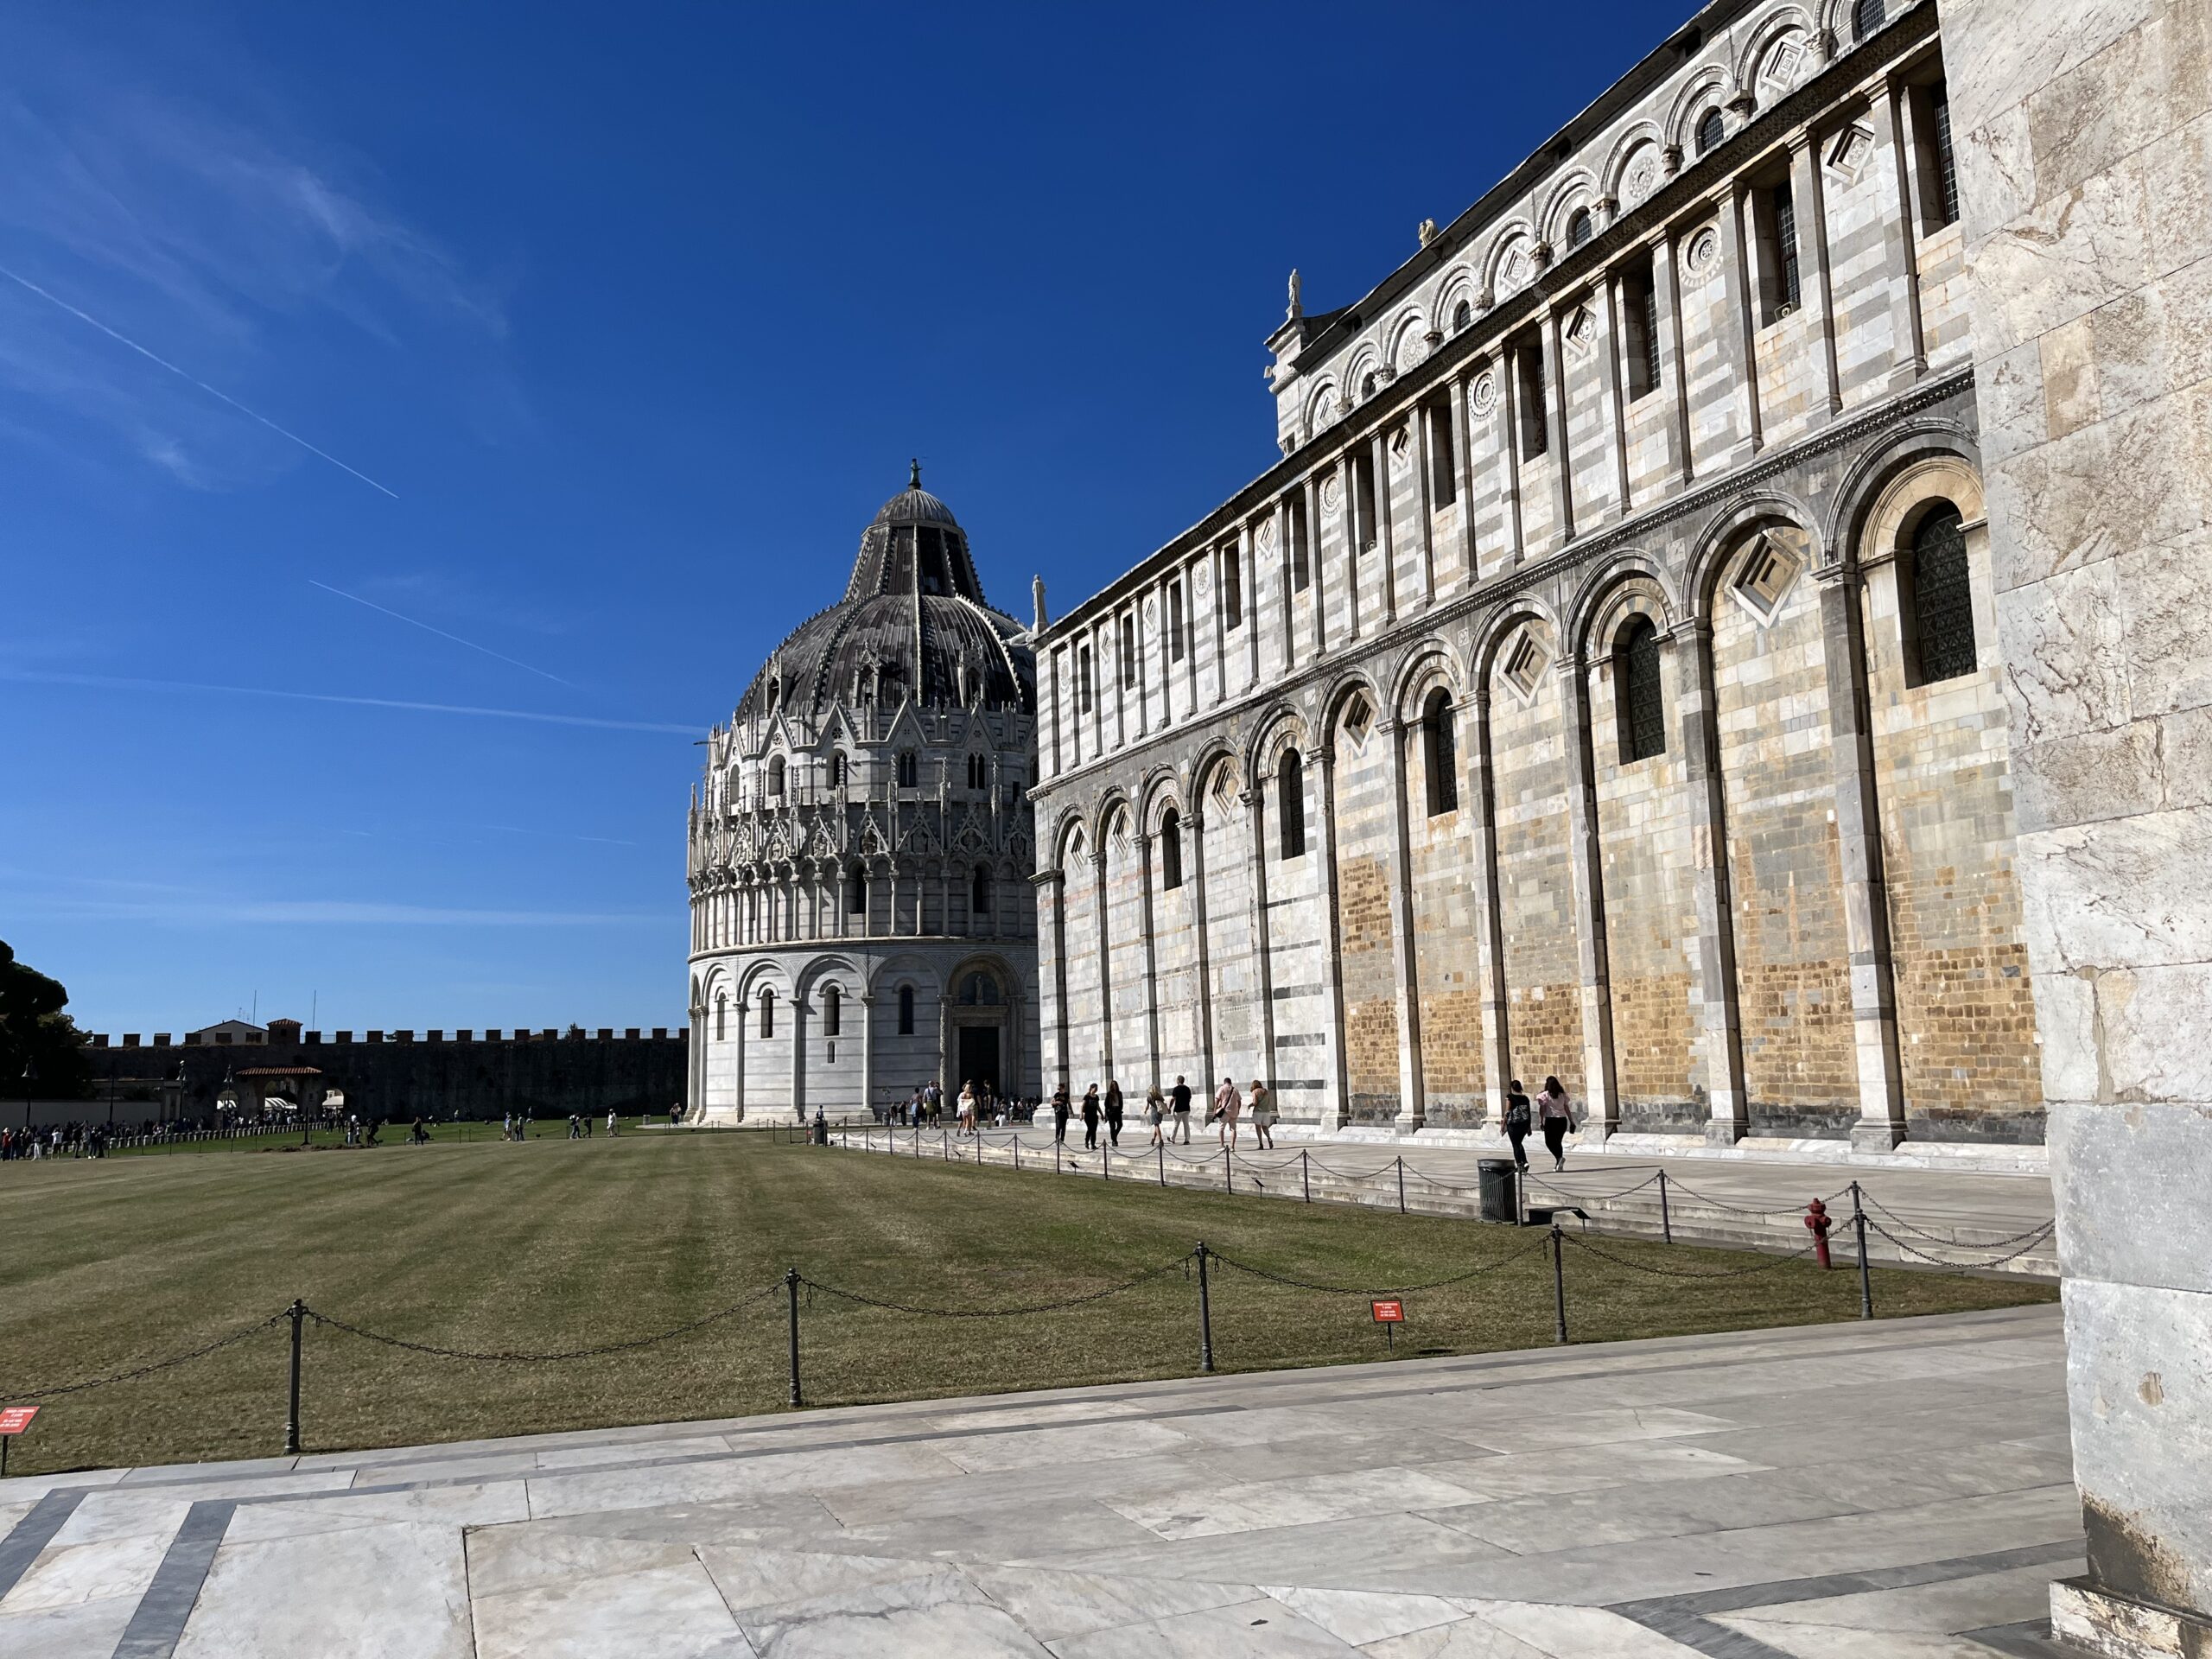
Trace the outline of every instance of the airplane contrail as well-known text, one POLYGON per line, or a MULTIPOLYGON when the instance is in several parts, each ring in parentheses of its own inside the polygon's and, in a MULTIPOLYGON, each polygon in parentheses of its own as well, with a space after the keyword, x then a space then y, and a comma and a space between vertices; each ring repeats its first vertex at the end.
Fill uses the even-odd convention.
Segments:
POLYGON ((310 577, 310 585, 426 631, 446 639, 572 689, 573 683, 559 677, 357 595, 310 577))
POLYGON ((396 492, 187 372, 136 341, 2 264, 0 274, 219 400, 300 447, 396 500, 399 499, 396 492))
POLYGON ((600 729, 690 735, 696 728, 690 725, 626 721, 524 710, 309 692, 287 690, 35 671, 0 670, 0 680, 114 690, 217 693, 380 709, 487 717, 600 729))

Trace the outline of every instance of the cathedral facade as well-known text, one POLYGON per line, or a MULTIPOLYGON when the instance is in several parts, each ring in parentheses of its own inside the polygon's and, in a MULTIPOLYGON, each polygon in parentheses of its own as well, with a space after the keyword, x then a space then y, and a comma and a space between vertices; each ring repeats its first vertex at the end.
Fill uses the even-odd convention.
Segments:
POLYGON ((728 725, 713 729, 689 817, 690 1104, 699 1122, 855 1115, 937 1080, 952 1096, 964 1079, 1007 1095, 1036 1093, 1040 1072, 1031 816, 1035 689, 1028 631, 987 604, 964 533, 944 503, 921 488, 918 467, 908 488, 888 500, 864 533, 843 599, 801 624, 753 678, 728 725))
POLYGON ((1287 1121, 1477 1131, 1498 1122, 1509 1078, 1560 1077, 1593 1130, 1719 1140, 1824 1138, 2033 1164, 2044 1134, 2037 1022, 2015 865, 2015 796, 1988 546, 1959 194, 1936 7, 1926 0, 1716 0, 1450 225, 1423 224, 1413 257, 1349 306, 1309 312, 1298 289, 1270 344, 1278 463, 1038 639, 1040 968, 1046 1084, 1265 1077, 1287 1121))

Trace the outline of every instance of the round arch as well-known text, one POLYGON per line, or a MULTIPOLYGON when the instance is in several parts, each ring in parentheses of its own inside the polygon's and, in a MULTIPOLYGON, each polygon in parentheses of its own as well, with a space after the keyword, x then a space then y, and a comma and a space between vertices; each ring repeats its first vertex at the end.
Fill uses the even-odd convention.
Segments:
POLYGON ((1955 501, 1964 518, 1971 522, 1984 517, 1985 510, 1980 451, 1966 433, 1952 423, 1923 419, 1863 453, 1847 468, 1837 491, 1835 505, 1827 525, 1827 540, 1848 567, 1882 550, 1884 537, 1875 523, 1901 477, 1923 467, 1953 468, 1957 486, 1972 491, 1973 501, 1955 501))
POLYGON ((1685 588, 1690 613, 1709 620, 1713 613, 1719 585, 1725 570, 1755 529, 1777 524, 1803 536, 1808 542, 1808 566, 1816 569, 1826 563, 1827 543, 1808 509, 1796 496, 1782 492, 1763 489, 1739 497, 1707 523, 1688 562, 1685 588))
POLYGON ((1610 610, 1618 592, 1642 583, 1656 598, 1661 608, 1655 616, 1663 630, 1670 629, 1681 614, 1681 601, 1663 562, 1637 549, 1624 549, 1611 555, 1589 573, 1569 605, 1565 636, 1569 649, 1577 659, 1588 661, 1593 641, 1602 642, 1610 632, 1610 610))

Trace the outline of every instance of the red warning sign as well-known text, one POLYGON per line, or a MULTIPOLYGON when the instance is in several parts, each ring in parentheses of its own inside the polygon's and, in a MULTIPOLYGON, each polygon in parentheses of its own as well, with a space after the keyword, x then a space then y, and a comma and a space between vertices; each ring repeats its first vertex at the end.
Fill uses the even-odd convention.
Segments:
POLYGON ((0 1408, 0 1435, 16 1435, 25 1432, 41 1408, 35 1406, 0 1408))
POLYGON ((1402 1300, 1376 1300, 1371 1303, 1374 1322, 1393 1324, 1404 1321, 1405 1316, 1402 1300))

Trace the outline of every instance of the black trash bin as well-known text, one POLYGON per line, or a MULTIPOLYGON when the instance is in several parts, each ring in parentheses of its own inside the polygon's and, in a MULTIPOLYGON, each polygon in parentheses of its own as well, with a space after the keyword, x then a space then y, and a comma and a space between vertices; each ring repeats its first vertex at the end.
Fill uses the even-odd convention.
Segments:
POLYGON ((811 1125, 811 1144, 826 1147, 829 1143, 829 1125, 823 1119, 817 1118, 811 1125))
POLYGON ((1482 1220, 1516 1223, 1519 1220, 1517 1197, 1517 1166, 1511 1159, 1482 1159, 1478 1160, 1479 1207, 1482 1220))

